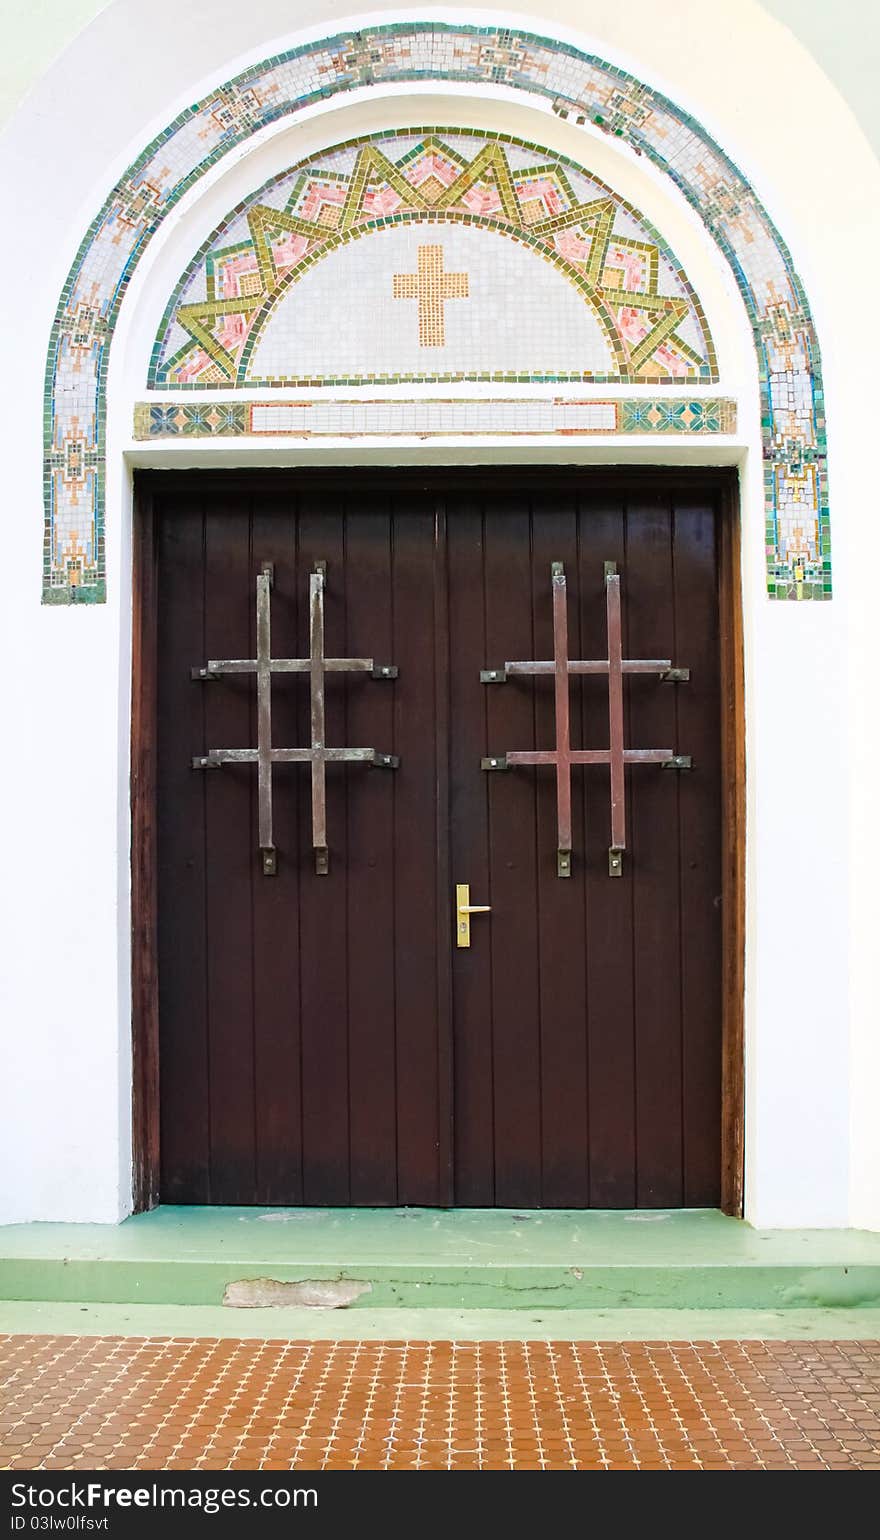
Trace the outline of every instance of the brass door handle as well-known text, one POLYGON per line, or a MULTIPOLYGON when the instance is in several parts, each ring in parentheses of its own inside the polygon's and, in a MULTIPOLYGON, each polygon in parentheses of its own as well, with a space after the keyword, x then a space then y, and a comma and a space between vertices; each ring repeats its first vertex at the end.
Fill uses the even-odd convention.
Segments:
POLYGON ((491 912, 491 906, 486 904, 471 904, 469 884, 456 884, 456 893, 455 920, 456 926, 456 943, 459 948, 470 948, 470 914, 485 913, 491 912))

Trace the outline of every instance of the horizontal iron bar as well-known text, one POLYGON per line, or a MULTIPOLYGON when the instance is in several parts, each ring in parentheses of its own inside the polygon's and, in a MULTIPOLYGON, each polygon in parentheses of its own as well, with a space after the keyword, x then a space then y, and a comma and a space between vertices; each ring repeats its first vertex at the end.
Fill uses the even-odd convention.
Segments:
MULTIPOLYGON (((509 676, 552 675, 555 671, 555 663, 551 660, 505 662, 504 673, 509 676)), ((630 659, 622 661, 621 667, 624 674, 662 674, 670 670, 670 659, 630 659)), ((609 664, 607 658, 598 660, 568 660, 568 670, 570 675, 603 675, 609 672, 609 664)), ((501 671, 490 671, 496 673, 501 671)))
MULTIPOLYGON (((209 660, 206 669, 192 669, 192 678, 197 679, 210 679, 222 676, 253 673, 257 671, 257 659, 227 659, 223 660, 209 660)), ((322 662, 326 672, 374 673, 375 666, 372 658, 328 658, 322 662)), ((270 673, 283 673, 305 674, 310 672, 311 659, 274 658, 269 660, 268 667, 270 673)), ((396 668, 392 676, 383 671, 379 677, 396 677, 396 668)))
POLYGON ((360 762, 373 763, 377 751, 372 748, 325 748, 319 751, 328 762, 360 762))
MULTIPOLYGON (((506 766, 527 765, 556 765, 558 758, 556 751, 509 751, 506 756, 506 766)), ((651 763, 668 764, 674 757, 671 750, 663 748, 650 750, 638 749, 623 750, 624 763, 634 764, 651 763)), ((610 764, 610 750, 588 750, 582 751, 572 750, 567 757, 570 763, 575 765, 610 764)), ((483 761, 483 768, 490 767, 487 761, 483 761)))
POLYGON ((624 753, 624 763, 663 763, 671 756, 667 749, 626 749, 624 753))
MULTIPOLYGON (((348 762, 373 764, 378 759, 383 765, 395 756, 377 755, 377 751, 371 748, 330 748, 309 749, 304 748, 282 749, 272 749, 269 756, 272 763, 308 763, 319 758, 327 762, 348 762)), ((207 755, 194 757, 192 761, 193 768, 206 769, 218 767, 223 764, 250 764, 258 762, 258 749, 212 749, 207 755)))

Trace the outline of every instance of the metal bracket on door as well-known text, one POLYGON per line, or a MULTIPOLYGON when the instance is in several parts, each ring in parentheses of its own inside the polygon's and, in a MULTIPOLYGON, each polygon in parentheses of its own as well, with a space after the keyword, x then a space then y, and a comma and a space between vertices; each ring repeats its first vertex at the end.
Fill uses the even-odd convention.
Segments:
POLYGON ((660 674, 660 681, 666 683, 681 683, 690 681, 690 669, 685 667, 681 668, 675 668, 671 667, 664 672, 660 674))
POLYGON ((692 757, 684 755, 674 755, 669 758, 661 762, 661 769, 669 771, 690 771, 693 767, 692 757))

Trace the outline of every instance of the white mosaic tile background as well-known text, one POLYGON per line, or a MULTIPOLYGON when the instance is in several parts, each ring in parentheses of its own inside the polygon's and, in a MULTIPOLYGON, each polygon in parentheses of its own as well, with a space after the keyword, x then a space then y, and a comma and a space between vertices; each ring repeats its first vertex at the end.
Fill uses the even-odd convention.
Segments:
POLYGON ((370 434, 471 433, 614 432, 617 427, 617 407, 611 402, 557 404, 549 401, 449 402, 412 401, 408 402, 322 403, 272 406, 254 405, 251 409, 250 430, 255 434, 313 433, 338 434, 370 434))
POLYGON ((595 312, 561 271, 509 237, 483 229, 417 223, 406 227, 377 231, 330 253, 282 296, 255 346, 245 380, 248 384, 299 376, 499 372, 579 372, 604 375, 618 372, 612 348, 595 312), (445 345, 420 345, 417 300, 393 296, 394 274, 416 274, 420 246, 441 246, 446 274, 467 274, 469 297, 448 299, 443 302, 445 345))

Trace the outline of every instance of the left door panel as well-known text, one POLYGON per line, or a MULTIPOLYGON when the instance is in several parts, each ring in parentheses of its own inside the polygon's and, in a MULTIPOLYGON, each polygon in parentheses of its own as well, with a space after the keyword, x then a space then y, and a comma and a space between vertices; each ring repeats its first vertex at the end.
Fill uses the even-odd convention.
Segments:
MULTIPOLYGON (((431 624, 439 572, 434 512, 422 498, 371 492, 354 500, 339 487, 285 486, 273 484, 167 492, 159 496, 158 758, 159 988, 162 1201, 182 1203, 349 1205, 444 1204, 450 1200, 448 1041, 438 903, 438 762, 436 699, 446 673, 431 624), (327 562, 326 655, 371 657, 400 666, 394 684, 351 675, 326 676, 327 741, 330 746, 374 746, 401 758, 394 773, 335 763, 326 770, 330 874, 317 876, 312 853, 309 767, 300 764, 274 767, 274 808, 277 875, 263 877, 258 843, 256 766, 240 765, 199 773, 190 764, 210 748, 252 747, 256 742, 256 688, 253 674, 198 684, 190 672, 210 659, 255 656, 255 581, 263 561, 273 562, 272 655, 308 657, 308 574, 319 559, 327 562)), ((309 744, 309 675, 275 675, 272 682, 273 744, 285 748, 309 744)))

